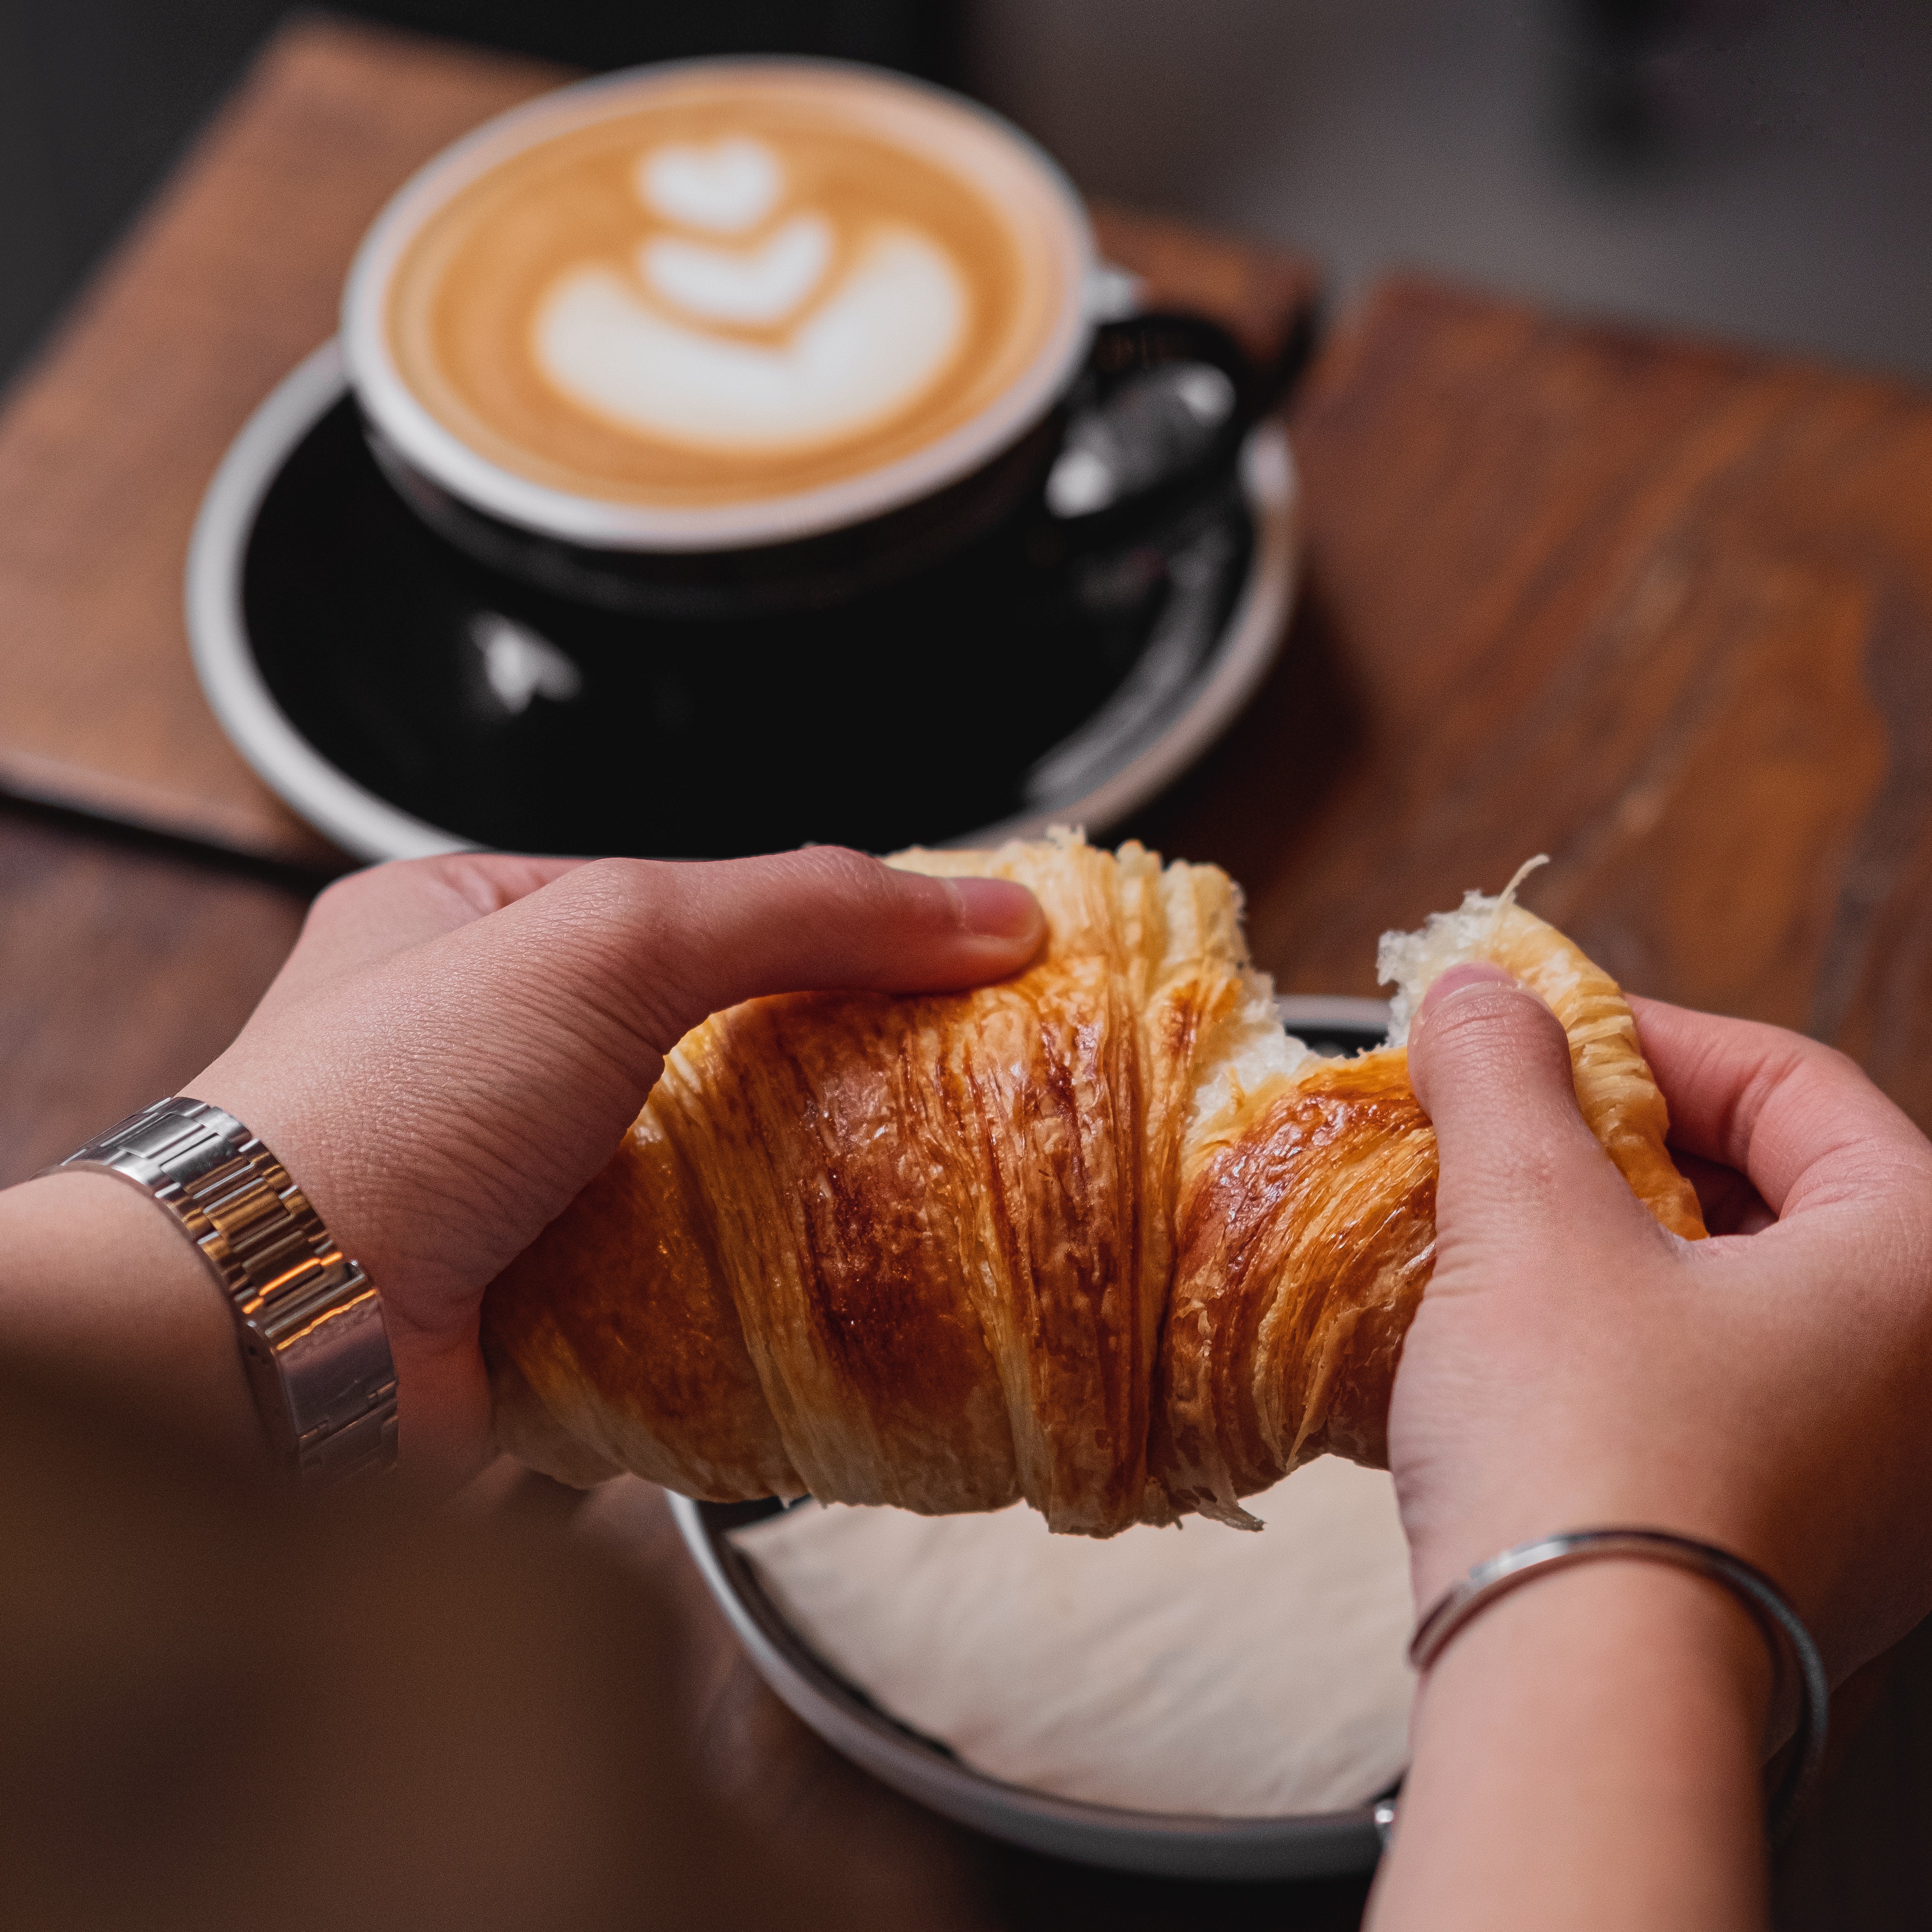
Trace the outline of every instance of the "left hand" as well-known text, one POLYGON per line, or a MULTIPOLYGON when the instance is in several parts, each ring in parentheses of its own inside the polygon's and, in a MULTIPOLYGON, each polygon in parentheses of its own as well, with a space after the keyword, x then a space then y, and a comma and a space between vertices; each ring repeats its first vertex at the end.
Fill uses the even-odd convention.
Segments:
POLYGON ((680 1036, 711 1012, 755 995, 822 988, 946 990, 998 979, 1024 967, 1044 936, 1043 919, 1030 892, 1005 881, 924 878, 839 848, 818 848, 777 856, 710 863, 559 860, 469 854, 383 866, 339 881, 317 899, 294 951, 238 1038, 184 1091, 234 1113, 280 1158, 345 1250, 363 1264, 380 1293, 398 1373, 404 1458, 458 1479, 479 1466, 489 1447, 490 1396, 476 1335, 484 1288, 610 1159, 680 1036))

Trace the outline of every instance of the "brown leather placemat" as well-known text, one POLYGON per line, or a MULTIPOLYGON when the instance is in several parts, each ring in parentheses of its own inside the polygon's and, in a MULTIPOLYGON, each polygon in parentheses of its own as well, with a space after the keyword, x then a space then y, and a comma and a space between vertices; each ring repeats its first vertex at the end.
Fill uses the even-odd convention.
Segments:
MULTIPOLYGON (((221 734, 193 677, 180 607, 185 548, 203 489, 230 441, 274 383, 334 329, 340 286, 356 242, 386 198, 415 167, 473 124, 568 76, 550 67, 344 22, 309 19, 279 33, 9 400, 0 437, 0 788, 248 853, 307 863, 340 863, 339 856, 262 787, 221 734)), ((1102 247, 1148 280, 1154 301, 1220 314, 1258 352, 1276 349, 1312 304, 1316 280, 1306 263, 1138 218, 1101 214, 1102 247)))

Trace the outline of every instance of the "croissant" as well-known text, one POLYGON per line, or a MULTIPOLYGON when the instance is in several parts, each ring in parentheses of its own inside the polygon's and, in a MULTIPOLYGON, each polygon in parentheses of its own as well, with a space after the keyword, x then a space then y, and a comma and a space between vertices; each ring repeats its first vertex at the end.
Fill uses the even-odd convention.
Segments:
POLYGON ((1035 964, 1006 982, 943 997, 821 993, 754 1000, 714 1016, 684 1037, 613 1161, 488 1292, 482 1318, 499 1445, 562 1480, 587 1484, 625 1469, 705 1499, 798 1496, 939 1513, 998 1509, 1023 1496, 1055 1530, 1100 1536, 1193 1513, 1253 1527, 1239 1502, 1324 1452, 1385 1466, 1388 1402, 1403 1338, 1432 1266, 1436 1144, 1406 1075, 1407 1019, 1430 981, 1456 960, 1492 958, 1540 993, 1567 1029, 1582 1114, 1634 1192, 1663 1226, 1690 1239, 1704 1233, 1694 1194, 1666 1152, 1666 1114, 1618 986, 1568 940, 1502 892, 1383 940, 1380 972, 1397 986, 1390 1046, 1342 1060, 1314 1055, 1281 1028, 1268 980, 1247 964, 1238 888, 1216 868, 1161 860, 1132 843, 1111 854, 1065 832, 986 852, 909 851, 891 862, 923 872, 1018 879, 1040 897, 1049 938, 1035 964))

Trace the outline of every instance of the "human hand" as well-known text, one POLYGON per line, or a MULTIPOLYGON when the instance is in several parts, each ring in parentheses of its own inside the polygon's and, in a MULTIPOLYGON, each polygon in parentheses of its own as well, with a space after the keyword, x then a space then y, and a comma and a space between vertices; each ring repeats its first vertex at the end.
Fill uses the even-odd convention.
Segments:
POLYGON ((1923 1502, 1932 1452, 1932 1152, 1924 1136, 1843 1055, 1782 1030, 1634 1000, 1642 1045, 1671 1110, 1672 1147, 1700 1193, 1712 1238, 1687 1244, 1664 1232, 1640 1206, 1579 1117, 1563 1032, 1541 1003, 1492 967, 1472 964, 1445 973, 1424 1002, 1410 1048, 1412 1077, 1441 1146, 1436 1268, 1406 1342, 1392 1403, 1389 1442, 1422 1608, 1472 1564, 1536 1534, 1598 1523, 1662 1527, 1719 1544, 1761 1566, 1786 1590, 1821 1642, 1835 1678, 1894 1641, 1932 1606, 1932 1515, 1923 1502))
POLYGON ((183 1092, 221 1106, 246 1124, 284 1162, 346 1252, 362 1263, 380 1293, 396 1368, 404 1457, 459 1478, 478 1465, 488 1446, 490 1400, 476 1336, 483 1290, 610 1157, 679 1037, 710 1012, 753 996, 823 988, 945 990, 998 978, 1024 967, 1044 935, 1040 908, 1023 887, 1000 881, 925 878, 834 848, 704 865, 464 855, 383 866, 339 881, 316 901, 293 952, 237 1040, 183 1092))

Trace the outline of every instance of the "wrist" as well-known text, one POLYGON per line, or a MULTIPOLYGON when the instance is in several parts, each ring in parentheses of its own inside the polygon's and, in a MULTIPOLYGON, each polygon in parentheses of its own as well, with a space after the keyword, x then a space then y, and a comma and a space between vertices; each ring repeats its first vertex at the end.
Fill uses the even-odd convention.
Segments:
MULTIPOLYGON (((231 1316, 233 1335, 272 1460, 290 1480, 329 1483, 392 1467, 398 1448, 397 1381, 381 1301, 364 1269, 342 1249, 274 1151, 233 1114, 202 1100, 174 1095, 151 1104, 94 1137, 60 1163, 61 1173, 94 1172, 134 1190, 163 1213, 189 1244, 231 1316)), ((108 1256, 100 1276, 111 1282, 118 1273, 108 1256)))
POLYGON ((1723 1588, 1702 1578, 1646 1562, 1604 1560, 1543 1575, 1490 1605, 1454 1636, 1423 1681, 1413 1723, 1413 1765, 1400 1798, 1394 1851, 1378 1888, 1377 1926, 1622 1925, 1738 1928, 1762 1924, 1766 1846, 1760 1770, 1773 1670, 1766 1645, 1749 1615, 1723 1588))
POLYGON ((1611 1526, 1641 1526, 1704 1541, 1763 1568, 1777 1569, 1736 1484, 1725 1471, 1713 1471, 1709 1480, 1688 1480, 1680 1466, 1652 1466, 1641 1456, 1622 1454, 1600 1441, 1572 1454, 1561 1446, 1518 1462, 1526 1464, 1498 1483, 1457 1485, 1454 1510, 1439 1508, 1427 1493, 1403 1496, 1404 1526, 1411 1545, 1412 1585, 1420 1614, 1477 1567, 1520 1545, 1562 1532, 1611 1526))
POLYGON ((1760 1758, 1777 1672, 1762 1631, 1741 1602, 1722 1585, 1678 1568, 1633 1558, 1610 1558, 1534 1576, 1484 1608, 1449 1641, 1424 1676, 1418 1695, 1418 1729, 1432 1697, 1452 1702, 1532 1681, 1565 1706, 1607 1705, 1668 1715, 1691 1687, 1702 1719, 1740 1733, 1760 1758))
POLYGON ((0 1350, 16 1361, 98 1384, 188 1432, 210 1438, 239 1460, 266 1461, 266 1442, 248 1386, 230 1310, 204 1262, 164 1209, 117 1179, 94 1172, 44 1175, 0 1192, 0 1250, 8 1256, 8 1277, 0 1294, 0 1350))
MULTIPOLYGON (((330 1118, 331 1110, 304 1103, 299 1077, 278 1081, 248 1078, 245 1070, 231 1070, 226 1055, 179 1090, 182 1096, 218 1107, 243 1124, 277 1157, 343 1250, 364 1268, 380 1289, 386 1286, 382 1276, 394 1274, 381 1235, 386 1216, 371 1203, 372 1178, 358 1169, 359 1148, 345 1141, 330 1118)), ((356 1106, 338 1093, 333 1113, 354 1115, 356 1106)))
POLYGON ((329 1116, 304 1108, 218 1060, 183 1092, 225 1110, 245 1124, 279 1160, 342 1251, 362 1265, 382 1306, 383 1324, 395 1373, 399 1459, 406 1474, 436 1488, 460 1485, 488 1460, 490 1416, 488 1386, 476 1342, 479 1295, 439 1268, 410 1265, 394 1213, 384 1212, 379 1186, 358 1166, 358 1148, 345 1145, 329 1116))

